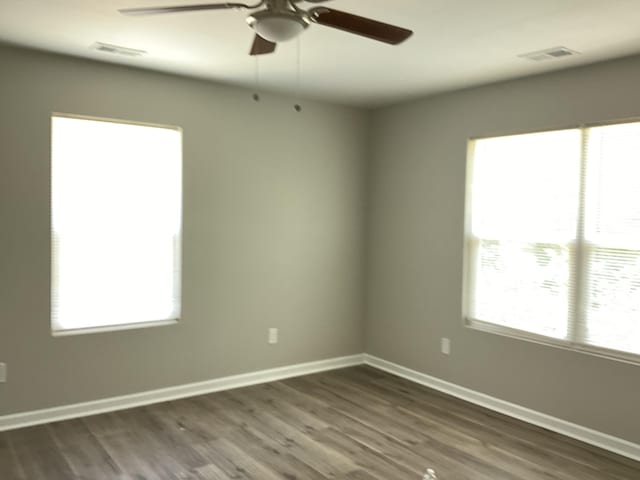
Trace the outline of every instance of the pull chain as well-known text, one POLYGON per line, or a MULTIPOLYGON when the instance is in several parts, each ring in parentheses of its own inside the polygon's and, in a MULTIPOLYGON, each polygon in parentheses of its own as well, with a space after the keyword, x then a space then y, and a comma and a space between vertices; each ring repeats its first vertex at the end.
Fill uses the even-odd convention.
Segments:
POLYGON ((296 103, 294 106, 295 112, 301 112, 302 108, 300 104, 301 77, 301 45, 300 36, 298 36, 296 40, 296 91, 295 93, 296 103))
POLYGON ((260 96, 258 92, 260 91, 260 82, 259 59, 259 55, 255 55, 254 58, 255 59, 254 66, 254 76, 255 88, 255 92, 253 95, 253 100, 257 102, 261 101, 260 100, 260 96))

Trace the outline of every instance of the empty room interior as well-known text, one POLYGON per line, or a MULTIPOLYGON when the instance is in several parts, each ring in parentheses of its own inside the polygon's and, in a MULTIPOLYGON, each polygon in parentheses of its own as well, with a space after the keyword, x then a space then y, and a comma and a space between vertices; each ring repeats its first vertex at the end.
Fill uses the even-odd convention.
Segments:
POLYGON ((1 0, 0 15, 0 480, 640 480, 640 4, 633 0, 456 0, 266 0, 202 3, 195 0, 1 0))

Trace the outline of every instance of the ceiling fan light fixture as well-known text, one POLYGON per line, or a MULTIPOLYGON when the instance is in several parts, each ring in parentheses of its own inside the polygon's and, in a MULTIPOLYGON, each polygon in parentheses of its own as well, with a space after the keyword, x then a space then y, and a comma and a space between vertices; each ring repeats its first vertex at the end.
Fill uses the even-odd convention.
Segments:
POLYGON ((283 12, 264 11, 257 12, 248 17, 247 21, 259 36, 271 42, 278 43, 293 39, 302 33, 309 25, 308 21, 293 12, 283 12))

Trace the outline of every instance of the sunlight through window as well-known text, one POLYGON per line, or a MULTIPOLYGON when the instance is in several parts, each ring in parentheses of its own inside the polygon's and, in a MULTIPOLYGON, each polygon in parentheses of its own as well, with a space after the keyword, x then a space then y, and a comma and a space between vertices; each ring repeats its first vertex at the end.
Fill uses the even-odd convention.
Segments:
POLYGON ((468 324, 491 331, 539 340, 543 338, 575 348, 627 358, 640 352, 640 189, 640 122, 475 140, 470 142, 469 173, 467 193, 469 219, 466 240, 466 315, 468 324))
POLYGON ((180 317, 180 267, 182 158, 181 133, 178 129, 60 116, 52 116, 52 328, 54 332, 79 330, 175 320, 180 317))

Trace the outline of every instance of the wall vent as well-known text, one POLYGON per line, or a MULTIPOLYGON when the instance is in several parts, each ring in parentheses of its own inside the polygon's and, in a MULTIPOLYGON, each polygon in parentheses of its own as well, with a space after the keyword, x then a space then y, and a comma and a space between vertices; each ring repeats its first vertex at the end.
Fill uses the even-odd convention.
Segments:
POLYGON ((136 49, 100 42, 97 42, 91 46, 91 49, 106 53, 124 56, 131 57, 138 57, 147 54, 147 52, 143 50, 136 49))
POLYGON ((533 52, 528 53, 524 54, 518 55, 518 57, 534 61, 543 61, 557 59, 572 56, 579 55, 579 52, 561 46, 533 52))

